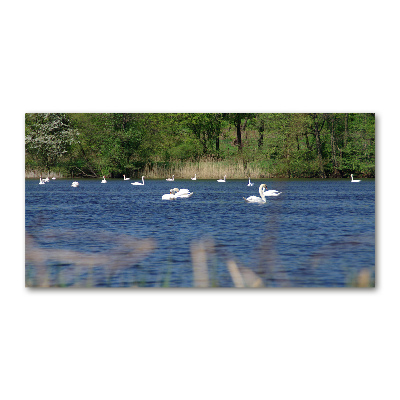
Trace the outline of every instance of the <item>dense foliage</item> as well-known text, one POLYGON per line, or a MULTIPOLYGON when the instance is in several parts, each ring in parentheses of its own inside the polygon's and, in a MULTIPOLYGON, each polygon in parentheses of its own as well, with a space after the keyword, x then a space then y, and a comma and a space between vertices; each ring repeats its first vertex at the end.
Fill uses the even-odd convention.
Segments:
POLYGON ((145 169, 163 168, 171 170, 176 164, 204 161, 222 161, 232 164, 242 164, 245 172, 248 166, 256 165, 269 176, 294 178, 299 177, 348 177, 350 173, 365 177, 375 177, 375 115, 370 113, 180 113, 103 113, 51 114, 25 114, 26 133, 26 170, 51 171, 70 175, 119 177, 123 174, 139 177, 145 169))

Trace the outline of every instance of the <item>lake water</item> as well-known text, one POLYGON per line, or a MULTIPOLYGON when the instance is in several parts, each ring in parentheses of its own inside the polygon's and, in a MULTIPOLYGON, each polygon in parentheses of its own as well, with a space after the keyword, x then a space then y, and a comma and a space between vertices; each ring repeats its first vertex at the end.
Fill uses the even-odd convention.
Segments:
POLYGON ((224 184, 213 180, 177 180, 170 182, 163 180, 145 180, 144 186, 134 186, 121 179, 108 179, 106 184, 100 184, 101 179, 79 179, 79 188, 71 187, 72 179, 58 179, 39 186, 37 179, 26 179, 25 184, 26 212, 26 232, 33 241, 27 247, 26 273, 28 286, 37 286, 40 272, 37 266, 41 263, 47 270, 47 281, 49 286, 107 286, 146 286, 193 287, 194 246, 203 246, 211 286, 234 287, 227 260, 234 260, 239 268, 249 268, 257 274, 266 286, 327 287, 349 286, 352 279, 365 267, 374 272, 375 262, 375 180, 364 179, 359 183, 352 183, 348 180, 254 180, 254 186, 247 187, 248 180, 228 180, 224 184), (258 187, 262 182, 283 193, 277 197, 267 197, 266 204, 248 204, 242 198, 258 194, 258 187), (194 193, 191 198, 166 201, 160 198, 173 187, 186 188, 194 193), (37 250, 41 257, 31 258, 33 250, 37 250))

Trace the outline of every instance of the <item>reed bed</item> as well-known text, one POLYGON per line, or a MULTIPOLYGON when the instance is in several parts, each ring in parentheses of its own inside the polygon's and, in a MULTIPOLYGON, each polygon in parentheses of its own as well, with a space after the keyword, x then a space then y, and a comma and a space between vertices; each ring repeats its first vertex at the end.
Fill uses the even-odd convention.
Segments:
POLYGON ((49 177, 49 178, 53 177, 58 178, 66 178, 70 177, 70 174, 65 174, 60 172, 50 171, 44 171, 36 169, 32 170, 25 170, 25 178, 35 178, 39 179, 40 175, 43 178, 49 177))
MULTIPOLYGON (((271 178, 282 175, 278 165, 274 165, 271 160, 244 162, 243 159, 231 160, 217 160, 210 158, 206 158, 198 161, 185 161, 175 160, 168 162, 156 162, 147 164, 142 168, 133 171, 129 169, 120 173, 113 173, 112 176, 120 176, 124 173, 139 179, 143 175, 150 179, 162 179, 173 175, 179 179, 188 179, 192 177, 196 174, 198 179, 219 179, 226 175, 228 179, 249 179, 247 178, 258 179, 271 178)), ((96 177, 96 175, 92 172, 88 174, 77 167, 73 167, 73 172, 65 170, 64 172, 58 171, 44 171, 38 168, 28 168, 25 169, 25 178, 53 177, 60 178, 74 178, 75 176, 96 177)), ((98 177, 104 174, 99 172, 98 177)))
POLYGON ((245 164, 241 162, 206 160, 201 161, 175 162, 168 165, 160 165, 156 164, 151 166, 146 166, 143 171, 143 175, 150 179, 158 179, 172 176, 173 175, 179 179, 188 179, 195 176, 196 173, 198 179, 216 179, 223 178, 225 174, 228 179, 246 179, 250 177, 254 179, 272 178, 273 174, 266 168, 255 162, 245 164))

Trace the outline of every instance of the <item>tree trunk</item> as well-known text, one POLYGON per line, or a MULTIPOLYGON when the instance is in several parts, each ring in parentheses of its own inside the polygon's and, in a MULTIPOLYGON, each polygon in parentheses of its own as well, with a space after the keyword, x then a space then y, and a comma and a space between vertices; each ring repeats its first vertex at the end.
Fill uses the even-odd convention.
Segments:
POLYGON ((260 125, 258 129, 259 133, 258 144, 258 149, 262 149, 264 141, 264 135, 265 127, 265 123, 263 122, 261 126, 260 125))
POLYGON ((245 140, 247 141, 248 138, 246 129, 247 125, 248 118, 246 117, 242 127, 242 131, 245 132, 245 140))
POLYGON ((259 136, 258 143, 258 149, 262 149, 264 141, 264 135, 261 131, 259 136))
POLYGON ((320 137, 320 133, 325 122, 325 116, 323 121, 322 122, 320 127, 318 126, 317 115, 318 114, 313 114, 314 124, 314 134, 316 142, 316 146, 317 150, 319 164, 321 176, 322 178, 326 178, 326 176, 323 165, 323 161, 321 149, 320 137))
POLYGON ((207 153, 207 142, 206 137, 203 137, 201 141, 203 146, 203 155, 206 155, 207 153))
POLYGON ((241 120, 240 116, 238 116, 235 122, 236 122, 237 136, 237 140, 238 148, 239 152, 242 152, 242 147, 241 130, 241 120))
POLYGON ((308 135, 309 134, 305 133, 305 137, 306 141, 307 150, 310 151, 312 150, 309 142, 308 135))
POLYGON ((332 160, 334 171, 334 173, 333 171, 335 177, 339 176, 339 172, 337 168, 336 148, 335 139, 335 118, 333 115, 332 119, 331 128, 331 140, 332 156, 332 160))

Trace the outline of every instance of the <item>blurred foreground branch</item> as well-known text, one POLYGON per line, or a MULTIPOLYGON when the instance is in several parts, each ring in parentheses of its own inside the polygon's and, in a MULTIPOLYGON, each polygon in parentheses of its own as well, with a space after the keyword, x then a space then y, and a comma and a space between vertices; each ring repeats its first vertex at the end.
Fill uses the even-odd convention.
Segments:
MULTIPOLYGON (((116 235, 109 233, 99 233, 95 235, 84 232, 70 231, 61 232, 57 231, 41 231, 40 236, 26 233, 26 262, 25 271, 27 287, 121 287, 144 286, 180 286, 180 282, 188 282, 190 270, 168 264, 166 273, 161 260, 152 265, 150 261, 140 264, 157 249, 156 242, 153 238, 140 239, 127 235, 116 235), (51 247, 55 243, 62 247, 65 243, 70 249, 75 242, 78 246, 82 240, 93 242, 105 242, 104 250, 100 252, 88 252, 51 247), (175 280, 170 281, 170 274, 175 274, 175 280), (39 244, 44 242, 47 246, 39 244)), ((353 251, 371 245, 372 238, 367 236, 351 237, 346 242, 335 242, 324 245, 304 259, 303 265, 294 272, 283 264, 277 250, 277 244, 274 236, 264 237, 244 267, 229 251, 227 246, 216 244, 212 238, 204 238, 190 243, 192 282, 192 286, 198 288, 221 287, 255 288, 270 287, 322 287, 319 283, 323 282, 329 272, 329 260, 342 252, 353 251)), ((344 270, 347 287, 375 287, 375 273, 374 266, 357 271, 351 268, 344 270)))
POLYGON ((32 236, 27 234, 26 239, 26 286, 39 287, 59 286, 90 287, 99 285, 103 283, 109 284, 112 279, 123 275, 124 270, 128 269, 136 265, 151 253, 155 247, 155 241, 152 239, 136 239, 129 237, 119 237, 116 245, 112 250, 98 254, 93 254, 71 250, 40 248, 32 236), (59 265, 58 271, 54 272, 50 267, 52 264, 59 265))

